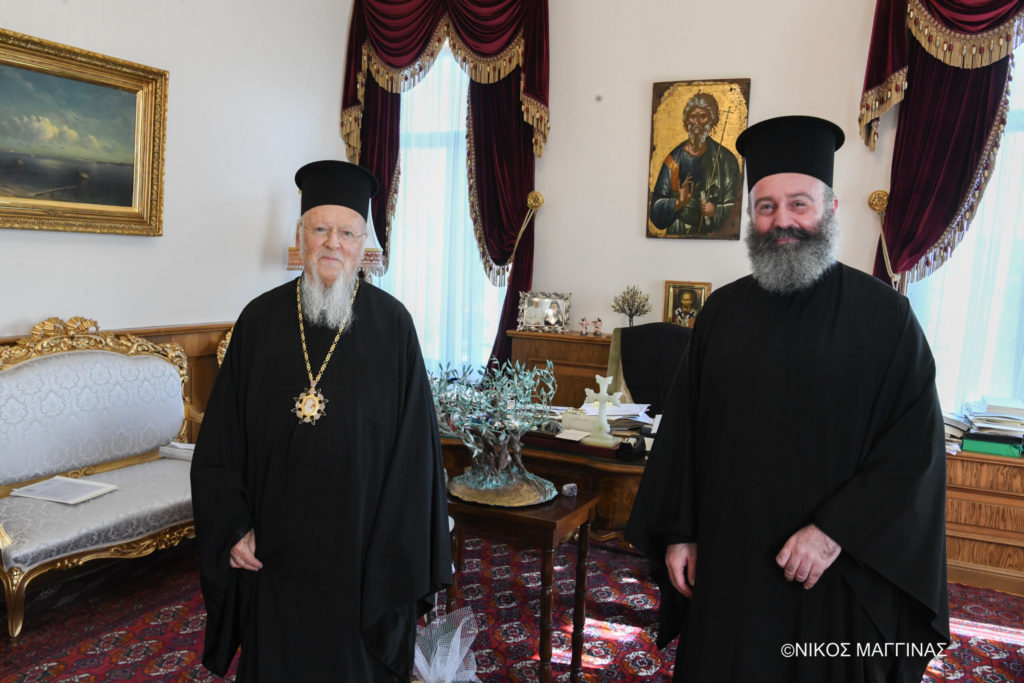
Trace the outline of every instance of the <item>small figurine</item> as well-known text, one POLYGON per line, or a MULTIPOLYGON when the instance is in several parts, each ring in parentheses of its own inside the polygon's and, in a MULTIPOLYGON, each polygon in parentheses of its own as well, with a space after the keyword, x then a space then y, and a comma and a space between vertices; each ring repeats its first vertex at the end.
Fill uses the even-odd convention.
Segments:
POLYGON ((581 331, 580 334, 584 336, 589 335, 589 323, 588 319, 584 317, 580 321, 580 327, 581 331))
POLYGON ((593 321, 594 331, 594 336, 601 336, 602 332, 601 331, 602 322, 600 318, 598 318, 593 321))

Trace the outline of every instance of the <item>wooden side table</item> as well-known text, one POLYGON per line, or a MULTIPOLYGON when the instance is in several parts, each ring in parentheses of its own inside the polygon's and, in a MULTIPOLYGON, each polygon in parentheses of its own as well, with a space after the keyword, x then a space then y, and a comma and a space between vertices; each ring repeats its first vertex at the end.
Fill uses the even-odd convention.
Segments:
MULTIPOLYGON (((466 528, 481 530, 489 535, 500 535, 542 550, 540 631, 539 656, 540 660, 539 679, 542 683, 550 683, 552 675, 551 660, 554 554, 556 547, 578 530, 572 645, 571 680, 575 682, 581 681, 582 651, 584 636, 586 584, 586 560, 589 547, 589 529, 598 501, 597 494, 581 492, 577 497, 558 496, 553 501, 541 505, 518 508, 499 508, 464 502, 448 496, 448 512, 455 521, 456 549, 456 570, 461 571, 466 528)), ((450 607, 454 600, 456 586, 452 585, 448 593, 450 607)))
MULTIPOLYGON (((560 440, 550 439, 551 448, 544 448, 524 443, 521 452, 524 464, 529 472, 552 481, 558 487, 567 482, 576 483, 581 491, 594 491, 600 496, 591 528, 596 532, 620 532, 624 530, 629 519, 639 485, 645 466, 643 462, 628 462, 608 457, 600 457, 557 450, 560 440)), ((442 447, 445 466, 451 478, 462 473, 473 463, 469 449, 458 439, 442 438, 442 447)))

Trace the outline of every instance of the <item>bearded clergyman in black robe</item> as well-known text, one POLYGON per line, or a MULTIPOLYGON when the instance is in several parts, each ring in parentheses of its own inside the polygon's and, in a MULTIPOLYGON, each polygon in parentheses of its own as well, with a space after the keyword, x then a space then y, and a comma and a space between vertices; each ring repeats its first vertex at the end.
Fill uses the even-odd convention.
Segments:
POLYGON ((377 182, 367 170, 345 162, 323 161, 304 166, 295 177, 302 194, 302 216, 295 234, 305 267, 302 277, 266 292, 248 304, 239 317, 207 407, 191 470, 194 512, 201 556, 201 586, 208 614, 203 664, 219 675, 226 673, 240 643, 238 681, 386 681, 409 680, 417 619, 427 610, 434 593, 452 581, 447 511, 438 433, 430 389, 411 316, 396 299, 356 277, 366 239, 366 212, 377 182))
POLYGON ((812 117, 785 117, 756 124, 741 135, 737 144, 747 163, 752 222, 746 239, 754 273, 711 294, 697 319, 686 358, 676 379, 627 529, 627 539, 652 557, 652 571, 661 588, 659 646, 679 637, 674 680, 701 683, 768 683, 919 682, 928 663, 949 641, 944 528, 945 463, 942 420, 934 383, 934 360, 906 298, 876 279, 835 261, 837 201, 832 190, 833 157, 844 137, 836 125, 812 117))

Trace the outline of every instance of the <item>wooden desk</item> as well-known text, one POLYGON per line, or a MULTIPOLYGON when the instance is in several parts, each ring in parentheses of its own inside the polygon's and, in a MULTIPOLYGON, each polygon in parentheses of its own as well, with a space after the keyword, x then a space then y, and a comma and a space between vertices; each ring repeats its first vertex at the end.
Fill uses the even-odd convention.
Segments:
MULTIPOLYGON (((487 533, 506 537, 542 549, 540 632, 539 653, 540 657, 539 680, 543 683, 550 683, 552 675, 551 669, 554 554, 556 547, 578 530, 572 645, 571 679, 574 683, 580 681, 585 620, 586 562, 589 546, 589 528, 598 500, 596 495, 582 492, 578 497, 559 496, 546 504, 517 508, 499 508, 464 502, 448 496, 448 514, 455 520, 456 548, 456 568, 461 571, 466 528, 475 528, 487 533)), ((453 602, 455 585, 450 589, 449 598, 453 602)))
POLYGON ((986 588, 1024 595, 1024 459, 1004 457, 964 451, 947 459, 946 535, 947 534, 948 580, 986 588))
POLYGON ((511 361, 521 361, 527 368, 544 366, 549 359, 552 363, 557 385, 553 403, 559 405, 578 407, 584 402, 584 388, 596 388, 594 376, 606 374, 612 336, 584 336, 572 333, 558 334, 509 330, 505 332, 511 341, 511 361))

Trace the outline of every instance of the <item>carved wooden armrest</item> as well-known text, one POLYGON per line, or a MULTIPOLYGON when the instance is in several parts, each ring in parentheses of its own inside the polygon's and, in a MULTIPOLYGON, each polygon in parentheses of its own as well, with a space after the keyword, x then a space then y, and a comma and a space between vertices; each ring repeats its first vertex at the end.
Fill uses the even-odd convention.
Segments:
POLYGON ((204 412, 197 410, 191 403, 187 403, 187 416, 189 420, 199 423, 202 423, 204 416, 204 412))
POLYGON ((13 543, 13 539, 9 536, 3 528, 2 524, 0 524, 0 549, 4 549, 13 543))

